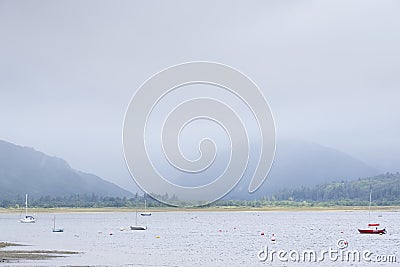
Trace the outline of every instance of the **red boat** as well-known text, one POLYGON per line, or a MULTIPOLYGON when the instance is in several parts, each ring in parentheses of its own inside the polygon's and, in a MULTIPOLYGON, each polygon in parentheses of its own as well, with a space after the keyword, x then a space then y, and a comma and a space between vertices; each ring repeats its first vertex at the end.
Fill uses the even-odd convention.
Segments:
POLYGON ((372 223, 368 224, 369 229, 358 229, 359 233, 364 234, 386 234, 386 229, 384 228, 377 228, 381 225, 377 224, 372 223))
MULTIPOLYGON (((367 229, 358 229, 359 233, 364 234, 386 234, 386 229, 384 228, 379 228, 380 224, 376 223, 369 223, 367 229)), ((371 207, 372 197, 372 188, 370 189, 369 202, 369 222, 370 220, 371 207)))

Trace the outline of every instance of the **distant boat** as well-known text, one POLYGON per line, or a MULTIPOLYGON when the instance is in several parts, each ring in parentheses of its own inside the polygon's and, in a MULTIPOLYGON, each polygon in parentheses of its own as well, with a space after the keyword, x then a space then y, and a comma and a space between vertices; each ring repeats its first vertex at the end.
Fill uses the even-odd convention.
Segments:
POLYGON ((53 225, 52 232, 58 233, 63 232, 64 232, 64 229, 62 228, 56 228, 56 216, 54 216, 53 220, 54 224, 53 225))
POLYGON ((151 216, 152 214, 151 213, 146 211, 147 207, 147 203, 145 199, 145 205, 144 212, 140 213, 141 216, 151 216))
MULTIPOLYGON (((369 223, 368 226, 368 228, 362 229, 358 229, 359 233, 364 234, 386 234, 386 229, 380 227, 380 224, 376 223, 369 223)), ((369 222, 370 220, 371 205, 372 199, 372 188, 370 191, 369 208, 369 222)))
POLYGON ((147 226, 139 226, 137 222, 138 220, 138 215, 137 217, 138 213, 136 209, 136 215, 135 224, 134 226, 130 226, 130 229, 133 230, 146 230, 147 228, 147 226))
POLYGON ((32 216, 27 214, 28 206, 28 196, 26 193, 25 209, 25 217, 20 219, 19 221, 22 223, 35 223, 36 221, 36 219, 32 216))
POLYGON ((358 229, 359 233, 364 234, 386 234, 386 229, 384 228, 377 228, 380 227, 380 224, 371 223, 367 225, 370 228, 364 229, 358 229))

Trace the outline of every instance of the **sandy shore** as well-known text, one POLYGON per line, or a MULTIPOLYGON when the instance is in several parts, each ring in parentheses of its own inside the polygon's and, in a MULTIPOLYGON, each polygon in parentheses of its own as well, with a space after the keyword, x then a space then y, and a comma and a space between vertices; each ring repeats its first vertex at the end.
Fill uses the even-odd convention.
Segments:
MULTIPOLYGON (((148 208, 147 211, 152 212, 246 212, 279 211, 291 212, 306 211, 360 211, 367 210, 367 207, 363 206, 343 206, 321 207, 274 207, 270 206, 266 207, 230 207, 223 206, 219 207, 195 208, 176 208, 172 207, 152 208, 148 208)), ((136 208, 30 208, 30 213, 93 213, 116 212, 135 212, 136 208)), ((375 206, 371 208, 374 211, 385 211, 400 212, 400 206, 375 206)), ((9 209, 0 208, 0 213, 20 213, 22 209, 7 208, 9 209)))
POLYGON ((19 244, 4 242, 0 242, 0 249, 5 247, 14 246, 24 246, 20 244, 19 244))
POLYGON ((65 257, 68 255, 79 254, 79 252, 68 251, 46 250, 2 250, 2 248, 18 246, 22 246, 24 245, 5 242, 0 242, 0 266, 2 263, 17 262, 23 260, 44 260, 59 257, 65 257))

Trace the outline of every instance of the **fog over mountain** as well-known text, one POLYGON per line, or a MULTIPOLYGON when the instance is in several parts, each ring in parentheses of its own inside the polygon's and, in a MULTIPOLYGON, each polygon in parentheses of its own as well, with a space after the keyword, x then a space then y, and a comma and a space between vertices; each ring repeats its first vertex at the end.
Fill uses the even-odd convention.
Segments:
MULTIPOLYGON (((11 199, 29 193, 32 197, 47 196, 69 196, 75 194, 96 194, 100 196, 132 196, 132 193, 104 180, 97 176, 72 169, 65 160, 47 155, 32 148, 19 146, 0 140, 0 193, 1 199, 11 199)), ((251 177, 250 173, 244 176, 236 188, 228 194, 226 198, 249 199, 269 195, 285 188, 293 189, 303 186, 311 186, 334 181, 349 181, 378 174, 381 172, 350 156, 345 153, 309 142, 294 140, 283 140, 278 142, 276 160, 267 179, 260 189, 253 194, 249 194, 247 190, 251 177)), ((216 177, 222 170, 209 173, 216 177)), ((185 185, 192 186, 191 182, 185 185)))
POLYGON ((381 170, 376 169, 353 157, 343 152, 313 143, 299 140, 279 140, 277 146, 275 161, 267 178, 263 185, 253 194, 248 194, 247 190, 250 179, 245 177, 233 191, 226 198, 238 198, 243 197, 249 199, 272 194, 286 188, 291 189, 299 188, 302 186, 312 186, 335 181, 350 181, 375 175, 380 174, 381 170))
POLYGON ((28 193, 30 197, 51 196, 67 196, 78 194, 85 194, 90 195, 95 194, 99 196, 110 196, 114 197, 121 196, 133 196, 131 193, 119 187, 112 183, 106 181, 95 175, 78 171, 71 168, 66 161, 60 158, 52 157, 28 147, 19 146, 6 142, 0 140, 0 199, 15 199, 28 193))
MULTIPOLYGON (((130 191, 138 190, 127 171, 122 150, 122 126, 125 112, 131 98, 143 82, 166 67, 188 61, 211 61, 229 65, 241 71, 256 83, 267 99, 275 119, 277 138, 306 140, 347 153, 346 160, 358 159, 375 169, 392 172, 400 171, 400 30, 399 1, 346 0, 328 1, 143 1, 120 1, 112 5, 109 1, 23 1, 1 0, 0 8, 0 139, 23 146, 30 146, 49 155, 65 159, 75 169, 97 174, 130 191)), ((291 152, 278 148, 276 166, 271 172, 280 178, 296 175, 312 182, 317 175, 334 178, 362 176, 362 172, 347 171, 340 174, 339 165, 350 171, 353 167, 325 160, 319 169, 308 162, 309 151, 303 156, 296 151, 291 152), (284 163, 279 160, 281 152, 300 159, 284 163), (324 169, 327 163, 332 163, 332 167, 324 169), (302 172, 312 173, 302 176, 302 172)), ((163 116, 172 110, 162 110, 163 116)))

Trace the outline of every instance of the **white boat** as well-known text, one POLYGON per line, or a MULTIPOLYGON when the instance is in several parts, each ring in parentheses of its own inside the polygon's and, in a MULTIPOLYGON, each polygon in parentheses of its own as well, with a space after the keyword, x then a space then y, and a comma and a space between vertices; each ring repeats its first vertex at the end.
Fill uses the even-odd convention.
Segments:
POLYGON ((22 223, 35 223, 36 221, 36 219, 32 216, 27 214, 28 204, 28 196, 26 193, 25 209, 25 217, 20 219, 19 221, 22 223))
POLYGON ((136 209, 136 215, 135 224, 134 226, 130 226, 130 229, 133 230, 147 230, 147 226, 142 226, 138 225, 137 220, 138 222, 138 217, 137 215, 138 213, 136 209))
POLYGON ((147 203, 145 199, 145 205, 144 212, 140 213, 141 216, 151 216, 152 214, 151 213, 146 211, 147 207, 147 203))
POLYGON ((52 232, 57 233, 64 232, 64 229, 62 228, 56 228, 56 222, 55 224, 56 220, 56 218, 54 215, 53 222, 54 222, 52 232))

